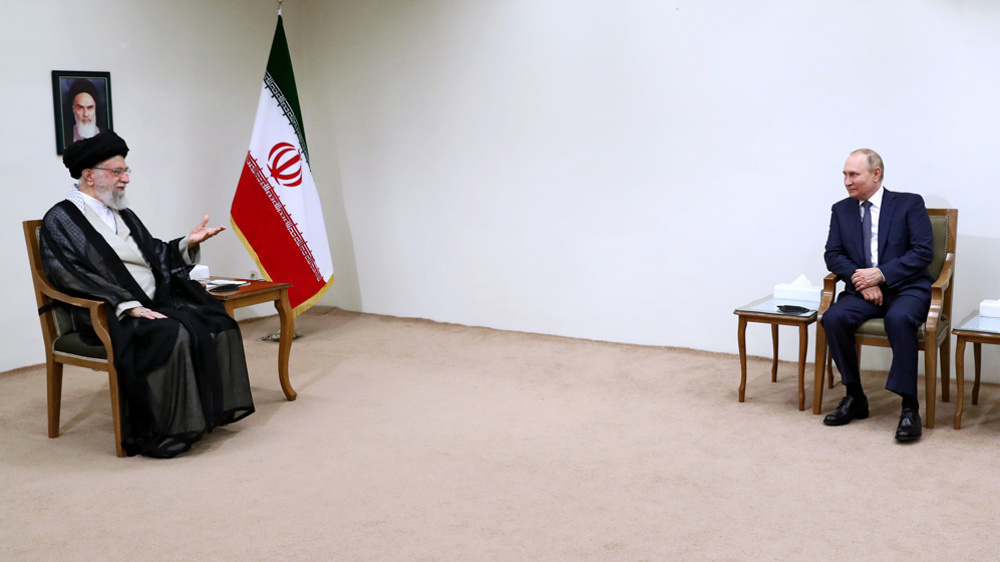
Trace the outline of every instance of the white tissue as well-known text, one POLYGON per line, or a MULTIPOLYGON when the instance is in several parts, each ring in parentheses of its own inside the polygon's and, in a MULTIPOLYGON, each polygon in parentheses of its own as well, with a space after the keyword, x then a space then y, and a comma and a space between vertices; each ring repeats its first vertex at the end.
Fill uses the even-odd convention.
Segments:
POLYGON ((814 302, 819 302, 822 291, 822 286, 813 286, 803 273, 796 280, 791 283, 777 284, 774 289, 774 298, 792 300, 814 302))
POLYGON ((979 315, 987 317, 1000 318, 1000 300, 983 300, 980 305, 979 315))
POLYGON ((191 270, 189 274, 190 279, 195 280, 199 280, 206 279, 210 277, 208 265, 195 265, 191 270))

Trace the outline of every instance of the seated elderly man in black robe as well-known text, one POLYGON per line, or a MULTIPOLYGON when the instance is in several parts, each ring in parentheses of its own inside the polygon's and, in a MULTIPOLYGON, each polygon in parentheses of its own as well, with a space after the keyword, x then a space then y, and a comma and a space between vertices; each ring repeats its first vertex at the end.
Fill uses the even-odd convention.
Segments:
MULTIPOLYGON (((192 444, 215 427, 242 419, 254 411, 241 335, 238 324, 226 314, 224 307, 187 274, 199 258, 199 244, 221 232, 225 227, 207 228, 208 216, 188 236, 167 242, 154 238, 127 205, 124 193, 130 178, 125 159, 129 149, 122 139, 111 130, 68 146, 62 160, 78 183, 67 197, 47 212, 39 235, 44 268, 51 282, 66 293, 106 301, 121 395, 123 447, 127 454, 169 458, 188 450, 192 444)), ((73 310, 73 320, 84 339, 99 345, 86 311, 73 310)))

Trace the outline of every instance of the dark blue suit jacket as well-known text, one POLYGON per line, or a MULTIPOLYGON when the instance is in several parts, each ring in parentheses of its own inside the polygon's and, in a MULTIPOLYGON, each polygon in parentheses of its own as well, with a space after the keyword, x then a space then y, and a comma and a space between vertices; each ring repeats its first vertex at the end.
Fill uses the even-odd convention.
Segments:
MULTIPOLYGON (((878 226, 878 266, 885 279, 881 286, 884 291, 915 294, 929 301, 933 280, 927 269, 933 258, 933 229, 922 197, 916 194, 892 192, 884 188, 878 226)), ((824 256, 828 269, 847 285, 847 292, 853 293, 855 289, 850 280, 855 270, 866 267, 858 200, 847 198, 833 205, 830 227, 824 256)))

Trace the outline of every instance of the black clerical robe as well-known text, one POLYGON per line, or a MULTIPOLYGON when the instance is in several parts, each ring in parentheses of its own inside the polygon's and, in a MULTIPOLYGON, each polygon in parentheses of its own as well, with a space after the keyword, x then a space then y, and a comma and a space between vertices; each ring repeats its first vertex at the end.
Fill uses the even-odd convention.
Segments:
MULTIPOLYGON (((164 242, 153 237, 131 210, 117 211, 157 281, 152 299, 139 285, 114 250, 74 203, 64 200, 45 213, 39 238, 44 268, 52 284, 68 294, 105 301, 109 308, 109 322, 121 397, 123 447, 128 455, 167 457, 186 451, 190 445, 215 427, 241 419, 254 411, 241 335, 238 325, 226 312, 223 306, 188 275, 191 266, 183 259, 177 241, 164 242), (168 317, 164 319, 135 318, 125 313, 120 319, 114 312, 121 302, 135 301, 168 317)), ((76 309, 72 314, 75 328, 92 343, 98 343, 86 312, 76 309)))

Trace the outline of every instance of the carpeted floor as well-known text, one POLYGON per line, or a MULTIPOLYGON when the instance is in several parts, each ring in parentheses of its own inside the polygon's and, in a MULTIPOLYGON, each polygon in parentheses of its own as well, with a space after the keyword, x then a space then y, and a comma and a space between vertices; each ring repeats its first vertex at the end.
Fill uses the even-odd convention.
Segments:
MULTIPOLYGON (((277 345, 255 339, 278 328, 274 318, 243 323, 257 412, 242 422, 214 431, 188 454, 169 461, 115 457, 105 374, 67 367, 60 438, 46 438, 44 372, 40 366, 0 374, 0 467, 0 560, 651 560, 994 560, 1000 552, 991 530, 1000 512, 1000 471, 996 471, 1000 436, 1000 391, 986 385, 978 407, 968 402, 962 431, 950 428, 955 405, 938 402, 937 427, 912 446, 893 443, 899 401, 882 389, 884 373, 866 376, 873 416, 840 428, 823 427, 820 416, 798 411, 794 364, 781 364, 778 383, 770 383, 769 360, 751 359, 746 403, 738 403, 739 363, 735 355, 577 340, 314 308, 297 319, 291 366, 297 401, 285 401, 275 374, 277 345)), ((839 388, 825 392, 824 411, 831 410, 843 393, 839 388)))

